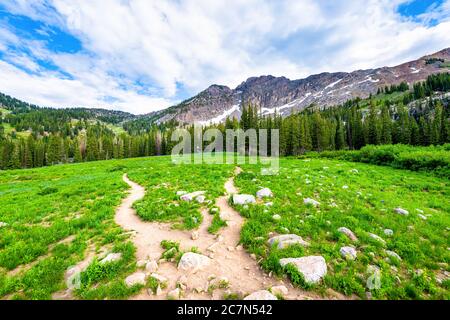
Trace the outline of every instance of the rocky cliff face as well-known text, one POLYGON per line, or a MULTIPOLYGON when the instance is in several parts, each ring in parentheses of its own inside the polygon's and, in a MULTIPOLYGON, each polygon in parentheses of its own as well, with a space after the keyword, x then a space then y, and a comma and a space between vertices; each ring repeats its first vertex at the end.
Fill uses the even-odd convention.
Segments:
POLYGON ((376 69, 360 70, 349 73, 342 72, 334 73, 324 73, 310 76, 304 79, 290 80, 284 77, 263 76, 250 78, 233 90, 225 86, 213 85, 196 96, 170 108, 148 115, 149 119, 159 123, 174 119, 182 123, 195 123, 206 124, 223 122, 227 117, 240 117, 243 106, 250 104, 259 106, 262 114, 267 115, 278 113, 285 116, 293 112, 301 110, 312 104, 322 107, 335 106, 355 97, 366 98, 371 94, 375 94, 379 88, 405 81, 411 84, 425 79, 431 74, 450 71, 450 47, 434 54, 394 67, 384 67, 376 69))

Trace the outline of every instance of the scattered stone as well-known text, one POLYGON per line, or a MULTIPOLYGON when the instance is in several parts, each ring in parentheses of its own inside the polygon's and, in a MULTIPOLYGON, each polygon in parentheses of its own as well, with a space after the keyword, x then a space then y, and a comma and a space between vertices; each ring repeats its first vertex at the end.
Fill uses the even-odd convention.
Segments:
POLYGON ((420 209, 416 209, 416 211, 422 214, 424 213, 424 211, 420 209))
POLYGON ((345 185, 341 188, 343 189, 347 189, 350 188, 346 185, 345 185))
POLYGON ((406 210, 399 207, 397 208, 395 208, 394 211, 399 214, 401 215, 405 215, 405 216, 409 215, 409 212, 406 210))
POLYGON ((211 259, 206 256, 199 254, 191 252, 184 253, 180 260, 178 266, 179 269, 187 270, 196 268, 195 269, 204 267, 210 264, 210 260, 211 259))
POLYGON ((122 256, 122 253, 110 253, 104 258, 100 261, 100 264, 103 264, 115 262, 120 260, 122 256))
POLYGON ((338 230, 338 232, 345 234, 349 239, 353 241, 357 241, 358 239, 353 232, 349 229, 345 227, 340 227, 338 230))
POLYGON ((286 286, 282 285, 278 286, 275 286, 271 288, 271 290, 272 294, 276 296, 279 295, 284 296, 288 294, 288 290, 286 286))
POLYGON ((243 205, 256 202, 255 198, 253 195, 243 194, 234 194, 233 197, 233 203, 237 205, 243 205))
POLYGON ((162 294, 162 290, 160 285, 159 284, 156 291, 156 295, 159 296, 163 295, 162 294))
POLYGON ((423 220, 427 220, 427 217, 426 216, 422 214, 418 214, 418 217, 422 219, 423 220))
POLYGON ((8 225, 8 224, 4 222, 0 222, 0 228, 3 227, 9 226, 8 225))
POLYGON ((321 204, 317 201, 313 199, 309 198, 304 198, 304 204, 308 205, 312 205, 316 207, 320 205, 321 204))
POLYGON ((195 192, 194 192, 182 195, 180 198, 181 200, 189 202, 196 198, 205 194, 205 191, 197 191, 195 192))
POLYGON ((370 292, 366 292, 366 296, 367 300, 371 300, 372 298, 372 293, 370 292))
POLYGON ((153 273, 157 271, 158 269, 158 263, 156 261, 152 260, 153 261, 150 261, 146 264, 145 269, 148 272, 153 273))
POLYGON ((183 275, 178 279, 177 284, 177 286, 183 290, 185 290, 186 289, 188 280, 186 276, 184 275, 183 275))
POLYGON ((218 213, 219 212, 219 208, 213 208, 209 211, 211 211, 211 213, 218 213))
POLYGON ((185 191, 177 191, 176 195, 178 196, 182 196, 187 194, 187 192, 185 191))
POLYGON ((194 241, 199 239, 199 235, 200 236, 198 231, 193 231, 195 232, 192 232, 191 237, 192 241, 193 239, 194 241))
POLYGON ((305 182, 305 184, 311 184, 311 181, 308 179, 306 179, 305 182))
POLYGON ((302 246, 309 246, 309 243, 303 240, 300 236, 293 234, 284 234, 286 235, 281 235, 273 237, 268 240, 269 245, 272 246, 276 243, 277 243, 277 248, 279 249, 283 249, 288 247, 292 245, 298 244, 302 246))
POLYGON ((201 195, 197 197, 196 196, 196 201, 199 203, 204 203, 206 199, 205 196, 201 195))
POLYGON ((280 215, 276 214, 272 216, 272 218, 273 220, 278 221, 282 219, 282 217, 280 215))
POLYGON ((145 285, 146 283, 146 277, 145 273, 139 272, 137 272, 129 276, 125 279, 125 282, 128 287, 131 287, 135 285, 145 285))
POLYGON ((406 228, 409 228, 407 229, 411 231, 414 230, 414 226, 413 225, 410 225, 406 228))
POLYGON ((233 246, 229 246, 228 245, 227 250, 230 252, 234 251, 235 248, 233 246))
POLYGON ((270 207, 273 206, 273 202, 268 202, 264 204, 266 207, 270 207))
POLYGON ((170 300, 178 300, 180 298, 181 294, 181 292, 179 288, 177 288, 173 290, 168 293, 167 298, 170 300))
POLYGON ((388 236, 393 236, 393 232, 394 234, 393 230, 389 229, 384 229, 384 234, 388 236))
POLYGON ((251 294, 244 298, 244 300, 278 300, 276 296, 273 295, 273 294, 266 290, 260 290, 251 294))
POLYGON ((260 199, 268 197, 273 197, 273 195, 272 191, 268 188, 264 188, 256 192, 257 199, 258 198, 260 199))
POLYGON ((402 260, 401 258, 396 252, 388 250, 385 250, 385 253, 390 257, 392 257, 400 261, 402 260))
POLYGON ((150 276, 150 277, 155 279, 156 280, 161 283, 164 283, 168 281, 169 280, 165 277, 156 273, 152 273, 150 276))
POLYGON ((360 172, 356 169, 351 169, 350 172, 353 173, 358 173, 360 172))
POLYGON ((145 267, 148 261, 144 260, 139 260, 136 265, 137 265, 138 268, 142 268, 145 267))
POLYGON ((355 260, 357 256, 357 252, 355 249, 355 248, 349 246, 345 246, 341 248, 340 249, 340 253, 342 257, 348 260, 355 260))
POLYGON ((307 257, 295 258, 284 258, 279 261, 281 266, 283 267, 287 265, 292 263, 296 268, 304 277, 305 281, 312 284, 317 283, 327 274, 327 266, 325 260, 322 256, 305 256, 307 257))
POLYGON ((370 237, 375 240, 383 244, 386 244, 386 241, 377 235, 372 233, 369 233, 369 237, 370 237))

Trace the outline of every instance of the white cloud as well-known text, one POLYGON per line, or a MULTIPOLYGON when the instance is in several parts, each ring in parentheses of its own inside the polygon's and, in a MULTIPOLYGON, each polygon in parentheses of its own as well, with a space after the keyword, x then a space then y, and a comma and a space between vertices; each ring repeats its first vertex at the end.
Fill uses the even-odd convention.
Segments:
MULTIPOLYGON (((303 0, 269 1, 249 0, 182 1, 120 0, 100 1, 52 0, 23 1, 0 0, 10 10, 64 29, 80 39, 83 50, 75 54, 56 54, 45 49, 45 43, 33 42, 33 56, 50 61, 71 77, 45 72, 32 76, 2 62, 2 69, 14 70, 14 82, 7 86, 3 78, 0 92, 10 88, 14 94, 33 102, 41 101, 47 105, 87 105, 108 107, 103 97, 113 97, 119 101, 114 107, 142 113, 166 107, 178 97, 180 84, 193 95, 213 83, 223 84, 234 87, 249 77, 268 74, 294 79, 325 71, 351 71, 356 69, 398 64, 450 46, 449 0, 444 5, 429 12, 419 20, 407 19, 396 12, 397 6, 407 0, 351 0, 338 2, 303 0), (440 24, 428 26, 429 19, 440 19, 440 24), (147 89, 145 95, 140 91, 147 89), (49 10, 50 5, 56 9, 49 10)), ((0 51, 13 41, 21 41, 20 46, 31 46, 30 41, 18 40, 0 26, 0 51)), ((32 58, 21 63, 32 67, 32 58)))

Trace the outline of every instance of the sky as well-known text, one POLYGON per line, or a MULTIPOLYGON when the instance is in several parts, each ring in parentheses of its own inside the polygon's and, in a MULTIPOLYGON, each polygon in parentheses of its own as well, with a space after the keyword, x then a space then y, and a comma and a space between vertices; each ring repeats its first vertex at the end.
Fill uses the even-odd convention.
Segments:
POLYGON ((212 0, 88 0, 0 0, 0 92, 4 93, 34 104, 51 107, 95 107, 120 110, 141 114, 166 108, 192 96, 215 83, 234 88, 251 76, 270 75, 299 79, 315 73, 346 71, 396 65, 450 47, 450 0, 212 0))

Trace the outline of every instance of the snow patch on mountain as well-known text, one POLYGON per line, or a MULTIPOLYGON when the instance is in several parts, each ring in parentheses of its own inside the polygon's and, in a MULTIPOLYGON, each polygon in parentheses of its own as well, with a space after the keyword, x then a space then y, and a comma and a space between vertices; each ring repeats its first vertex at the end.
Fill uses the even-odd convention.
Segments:
POLYGON ((237 105, 233 105, 230 109, 226 110, 221 114, 218 116, 208 120, 204 121, 199 121, 196 123, 203 126, 207 126, 213 124, 217 124, 223 122, 227 117, 231 116, 234 112, 239 111, 240 107, 240 104, 235 104, 237 105))

